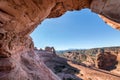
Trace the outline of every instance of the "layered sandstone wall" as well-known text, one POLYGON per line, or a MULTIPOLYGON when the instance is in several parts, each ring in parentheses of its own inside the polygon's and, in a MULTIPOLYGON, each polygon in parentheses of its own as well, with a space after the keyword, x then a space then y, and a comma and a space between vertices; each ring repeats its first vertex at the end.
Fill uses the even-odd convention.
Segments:
POLYGON ((95 12, 104 16, 107 17, 107 18, 119 23, 119 13, 120 15, 119 11, 120 11, 118 7, 119 7, 120 1, 118 0, 114 1, 114 0, 0 0, 0 68, 1 66, 0 75, 0 80, 24 80, 28 79, 31 80, 35 80, 32 78, 29 79, 29 75, 30 76, 34 75, 35 79, 38 80, 58 80, 48 69, 47 67, 46 69, 44 64, 42 64, 39 67, 40 63, 35 60, 37 59, 34 59, 38 57, 32 58, 29 57, 30 54, 31 56, 32 52, 34 56, 36 56, 33 51, 34 46, 32 41, 29 35, 37 26, 39 24, 46 18, 51 18, 60 16, 66 12, 66 11, 70 10, 70 11, 83 9, 84 8, 90 8, 95 12), (27 67, 25 68, 30 70, 25 70, 24 67, 18 67, 22 65, 23 65, 24 60, 26 61, 26 64, 29 64, 35 67, 36 67, 37 65, 37 69, 42 68, 39 70, 39 73, 34 73, 34 72, 36 68, 31 69, 31 68, 27 67), (104 9, 103 11, 102 9, 104 8, 98 8, 101 7, 102 7, 101 3, 105 4, 104 9), (101 14, 100 12, 101 10, 106 14, 101 14), (24 59, 23 58, 26 54, 27 55, 26 59, 24 59), (19 77, 16 77, 12 75, 19 75, 19 77), (44 77, 43 76, 44 73, 47 73, 44 77), (21 57, 23 53, 25 55, 22 57, 21 57), (32 60, 32 62, 29 62, 29 60, 32 60), (5 62, 4 64, 3 66, 3 62, 5 62), (95 6, 98 5, 100 6, 95 6), (107 7, 110 6, 112 7, 107 7), (111 14, 108 13, 110 12, 111 14), (26 60, 27 58, 27 62, 26 60), (22 73, 23 71, 23 75, 22 73))
POLYGON ((92 0, 90 8, 92 11, 98 14, 102 15, 102 17, 101 18, 108 24, 114 28, 119 29, 120 29, 120 23, 119 25, 120 21, 120 7, 119 9, 120 5, 120 0, 114 0, 116 1, 112 0, 92 0))

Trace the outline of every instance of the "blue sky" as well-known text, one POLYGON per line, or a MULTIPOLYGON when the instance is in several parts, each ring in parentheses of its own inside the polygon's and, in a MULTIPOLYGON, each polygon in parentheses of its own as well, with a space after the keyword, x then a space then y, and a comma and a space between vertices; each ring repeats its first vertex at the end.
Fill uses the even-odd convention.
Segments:
POLYGON ((42 22, 35 30, 31 35, 31 36, 33 39, 35 46, 39 48, 44 48, 46 46, 54 46, 56 50, 74 49, 84 49, 100 47, 118 46, 120 46, 120 31, 117 30, 112 28, 100 19, 98 15, 94 13, 87 9, 83 9, 85 10, 77 11, 67 12, 62 16, 58 18, 47 19, 42 22))

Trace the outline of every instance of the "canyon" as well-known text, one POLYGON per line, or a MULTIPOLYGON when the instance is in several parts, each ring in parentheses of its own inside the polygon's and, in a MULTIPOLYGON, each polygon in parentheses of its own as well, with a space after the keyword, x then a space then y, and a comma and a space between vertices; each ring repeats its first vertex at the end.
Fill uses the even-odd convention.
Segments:
MULTIPOLYGON (((115 73, 115 71, 119 73, 120 73, 118 69, 117 68, 111 69, 111 72, 110 70, 106 70, 106 68, 112 67, 110 66, 106 66, 105 70, 100 67, 96 67, 92 65, 89 65, 85 63, 80 62, 76 62, 76 60, 70 60, 74 58, 73 57, 77 59, 77 58, 81 55, 77 53, 76 54, 74 49, 74 51, 70 53, 71 52, 67 53, 62 53, 63 56, 64 54, 64 58, 62 55, 61 57, 61 54, 56 52, 57 53, 52 52, 49 50, 40 50, 36 49, 35 51, 38 55, 40 59, 44 62, 47 67, 53 71, 56 75, 60 77, 61 80, 119 80, 120 78, 120 74, 115 73), (69 56, 70 57, 65 58, 65 56, 69 56), (113 71, 114 69, 114 73, 113 71)), ((106 49, 105 47, 104 51, 112 51, 116 52, 120 50, 120 48, 116 49, 118 48, 111 47, 113 48, 108 48, 106 49)), ((86 54, 84 55, 90 56, 87 53, 88 52, 93 51, 94 53, 92 54, 96 53, 96 57, 97 56, 100 54, 94 51, 98 50, 96 49, 92 49, 90 50, 86 50, 86 53, 84 53, 80 53, 82 54, 86 54)), ((106 64, 110 64, 114 62, 114 61, 112 62, 106 62, 108 61, 109 61, 109 58, 105 59, 106 63, 104 64, 100 64, 104 66, 106 64)), ((88 60, 88 58, 83 62, 88 61, 86 62, 91 63, 91 59, 89 58, 88 60)), ((105 55, 107 56, 102 56, 102 58, 110 57, 108 56, 110 55, 105 55)), ((82 60, 83 57, 80 57, 79 60, 82 60)), ((97 62, 99 58, 100 57, 97 57, 96 61, 97 62)), ((116 64, 116 66, 120 69, 118 64, 116 64)), ((103 62, 99 60, 99 62, 103 63, 103 62)), ((95 65, 99 65, 98 63, 95 65)), ((112 58, 114 57, 113 55, 112 58)), ((114 64, 112 64, 113 65, 114 67, 114 64)), ((101 49, 100 47, 99 49, 101 49)), ((119 61, 118 59, 117 61, 119 61)))
POLYGON ((95 64, 98 63, 100 59, 101 61, 100 62, 103 60, 104 62, 104 59, 110 61, 110 62, 105 61, 106 63, 103 62, 105 67, 105 64, 110 63, 111 61, 111 63, 115 61, 116 65, 118 61, 119 62, 120 47, 104 47, 102 48, 85 49, 77 49, 73 50, 75 49, 71 50, 68 50, 58 51, 58 54, 63 57, 67 58, 68 60, 82 62, 87 61, 91 63, 91 67, 92 65, 98 67, 100 66, 96 66, 100 64, 95 64), (101 59, 102 57, 102 60, 101 59))
MULTIPOLYGON (((0 80, 62 80, 52 72, 44 63, 41 59, 38 54, 35 53, 34 49, 34 45, 32 40, 30 36, 29 36, 34 30, 44 19, 49 18, 54 18, 59 17, 65 13, 67 11, 82 10, 80 9, 88 8, 92 11, 98 14, 106 23, 119 30, 120 28, 120 10, 119 8, 120 2, 119 0, 113 1, 115 0, 0 0, 0 80)), ((110 79, 108 80, 112 80, 114 79, 110 79)), ((118 80, 117 77, 116 80, 118 80)))
POLYGON ((62 57, 67 59, 68 60, 69 60, 78 64, 84 65, 89 67, 93 67, 99 69, 105 70, 108 71, 113 72, 120 75, 120 71, 119 73, 120 67, 119 69, 120 65, 120 61, 119 59, 120 55, 119 57, 120 53, 120 47, 105 47, 103 48, 98 48, 88 49, 84 49, 68 50, 58 51, 58 55, 62 57))

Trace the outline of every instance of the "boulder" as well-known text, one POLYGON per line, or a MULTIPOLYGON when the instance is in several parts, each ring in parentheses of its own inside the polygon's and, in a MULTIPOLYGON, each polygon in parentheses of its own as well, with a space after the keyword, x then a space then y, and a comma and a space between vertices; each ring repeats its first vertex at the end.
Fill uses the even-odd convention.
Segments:
POLYGON ((106 52, 102 53, 98 53, 96 59, 96 67, 100 69, 109 70, 115 69, 118 62, 117 60, 117 56, 116 55, 109 52, 106 52))

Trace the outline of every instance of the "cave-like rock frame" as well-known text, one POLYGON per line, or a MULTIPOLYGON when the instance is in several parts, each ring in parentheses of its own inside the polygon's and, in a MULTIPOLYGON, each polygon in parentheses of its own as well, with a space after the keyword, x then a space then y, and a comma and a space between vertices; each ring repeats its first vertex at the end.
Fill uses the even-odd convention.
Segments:
POLYGON ((46 18, 53 18, 58 17, 62 15, 67 11, 80 10, 84 8, 88 8, 92 10, 94 12, 98 14, 102 17, 105 22, 111 25, 115 28, 120 29, 120 7, 119 9, 120 4, 120 0, 73 0, 0 0, 0 80, 61 80, 53 73, 39 60, 37 56, 34 52, 34 45, 29 35, 37 26, 39 24, 46 18))

